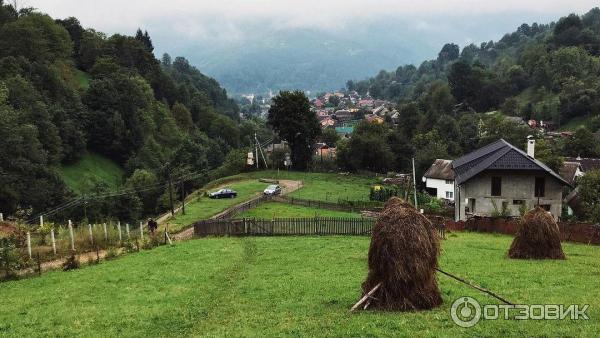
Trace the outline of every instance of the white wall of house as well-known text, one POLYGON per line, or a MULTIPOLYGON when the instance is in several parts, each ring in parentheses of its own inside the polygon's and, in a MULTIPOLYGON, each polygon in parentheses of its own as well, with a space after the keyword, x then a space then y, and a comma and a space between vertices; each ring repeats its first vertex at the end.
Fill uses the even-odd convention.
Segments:
POLYGON ((430 189, 436 189, 437 191, 436 197, 440 199, 446 199, 454 202, 454 180, 448 180, 429 178, 425 178, 426 187, 430 189))
POLYGON ((501 209, 505 202, 509 216, 519 216, 521 204, 525 204, 528 210, 534 208, 536 205, 547 206, 555 219, 558 219, 562 211, 562 196, 563 186, 559 181, 548 175, 514 171, 512 172, 497 173, 485 172, 478 175, 466 182, 456 189, 456 194, 458 199, 455 205, 456 210, 455 214, 456 220, 466 220, 467 216, 465 208, 471 209, 475 206, 475 210, 470 210, 470 213, 481 216, 491 216, 496 209, 501 209), (545 177, 545 195, 542 197, 535 197, 535 181, 536 177, 545 177), (501 196, 491 196, 491 180, 492 176, 501 177, 501 196))

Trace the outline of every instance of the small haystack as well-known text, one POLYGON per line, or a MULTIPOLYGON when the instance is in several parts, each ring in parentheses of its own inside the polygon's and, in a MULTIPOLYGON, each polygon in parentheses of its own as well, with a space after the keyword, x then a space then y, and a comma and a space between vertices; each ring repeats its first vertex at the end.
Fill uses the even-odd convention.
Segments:
POLYGON ((553 217, 546 211, 538 206, 536 208, 526 213, 521 221, 521 225, 513 241, 508 253, 510 258, 531 259, 566 259, 561 246, 559 228, 553 217))
POLYGON ((436 231, 428 219, 421 214, 409 204, 397 197, 393 197, 386 204, 373 229, 368 258, 369 272, 366 281, 362 284, 363 296, 369 295, 366 307, 385 310, 408 311, 430 309, 441 304, 442 300, 436 278, 437 261, 440 249, 439 237, 436 231), (379 285, 376 291, 371 291, 379 285))

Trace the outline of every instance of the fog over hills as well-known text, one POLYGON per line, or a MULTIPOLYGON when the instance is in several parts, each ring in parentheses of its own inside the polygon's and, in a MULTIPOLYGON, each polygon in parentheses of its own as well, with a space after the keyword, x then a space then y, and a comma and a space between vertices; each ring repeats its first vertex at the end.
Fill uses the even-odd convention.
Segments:
POLYGON ((277 0, 252 1, 234 0, 218 2, 174 0, 167 2, 134 0, 125 2, 109 0, 99 3, 70 0, 27 0, 23 4, 35 7, 56 17, 77 16, 84 27, 92 27, 108 33, 133 34, 138 27, 148 31, 153 40, 157 57, 167 50, 172 54, 185 56, 204 73, 215 77, 231 93, 259 93, 272 90, 296 88, 313 91, 341 88, 348 79, 363 79, 383 69, 390 70, 407 63, 419 63, 426 59, 434 58, 445 43, 453 42, 463 46, 472 42, 478 44, 485 41, 497 40, 523 23, 546 23, 573 12, 581 15, 597 5, 597 1, 581 0, 566 1, 552 0, 541 2, 532 0, 492 2, 469 0, 434 0, 416 3, 402 0, 380 0, 376 2, 355 0, 277 0))

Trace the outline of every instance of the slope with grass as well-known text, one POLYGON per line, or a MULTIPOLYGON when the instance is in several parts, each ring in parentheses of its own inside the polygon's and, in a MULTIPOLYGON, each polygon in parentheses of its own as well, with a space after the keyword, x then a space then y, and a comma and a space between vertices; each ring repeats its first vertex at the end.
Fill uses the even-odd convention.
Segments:
POLYGON ((600 299, 597 295, 597 279, 600 274, 600 251, 598 247, 563 243, 568 260, 554 261, 511 260, 505 256, 512 238, 507 236, 472 233, 456 233, 442 243, 441 268, 474 281, 519 304, 590 304, 587 321, 555 320, 485 320, 470 329, 459 328, 451 321, 450 308, 453 301, 461 296, 471 296, 483 304, 497 304, 496 300, 438 274, 444 304, 436 310, 410 313, 362 312, 349 315, 348 310, 360 296, 360 285, 366 276, 369 239, 365 237, 278 237, 214 238, 190 241, 122 257, 117 260, 71 272, 52 272, 37 278, 1 284, 0 336, 43 336, 99 335, 125 337, 194 335, 217 336, 454 336, 595 336, 600 329, 600 299))
POLYGON ((79 194, 87 192, 96 182, 102 182, 108 185, 110 189, 118 188, 122 183, 124 174, 124 170, 117 164, 109 159, 98 154, 92 152, 85 154, 78 162, 71 164, 62 166, 57 169, 58 173, 70 189, 79 194))
POLYGON ((236 216, 240 218, 262 218, 269 219, 273 218, 314 217, 362 217, 359 213, 336 211, 287 204, 274 202, 268 202, 250 210, 243 212, 236 216))
POLYGON ((357 175, 346 175, 334 173, 313 173, 278 171, 262 171, 245 174, 251 177, 281 179, 285 179, 302 181, 302 188, 290 194, 290 196, 307 199, 325 201, 352 200, 369 200, 370 187, 380 181, 376 178, 357 175))
MULTIPOLYGON (((240 180, 242 181, 232 182, 225 185, 238 193, 237 198, 215 199, 211 199, 205 196, 198 196, 186 205, 186 214, 179 213, 173 218, 168 221, 170 232, 177 232, 199 220, 206 219, 219 213, 234 205, 241 203, 261 194, 268 184, 260 182, 257 180, 240 180)), ((210 191, 219 190, 216 188, 210 191)))

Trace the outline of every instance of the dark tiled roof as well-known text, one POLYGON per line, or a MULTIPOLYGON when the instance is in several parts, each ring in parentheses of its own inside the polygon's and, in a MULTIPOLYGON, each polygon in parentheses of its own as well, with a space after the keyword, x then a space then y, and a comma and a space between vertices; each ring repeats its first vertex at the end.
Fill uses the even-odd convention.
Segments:
POLYGON ((596 158, 581 158, 579 157, 575 158, 571 157, 567 157, 566 159, 565 157, 565 162, 576 162, 580 164, 581 166, 581 171, 586 172, 594 170, 600 170, 600 159, 596 158))
POLYGON ((485 170, 531 170, 544 171, 566 185, 571 185, 543 163, 527 155, 526 153, 510 144, 504 140, 501 139, 464 156, 452 162, 452 167, 455 172, 457 184, 462 184, 485 170))
POLYGON ((573 162, 565 161, 559 171, 559 173, 563 179, 570 183, 572 185, 574 185, 577 171, 578 168, 580 168, 580 164, 577 162, 573 162))
POLYGON ((454 180, 455 174, 452 168, 452 161, 443 159, 436 159, 430 168, 425 172, 424 177, 436 179, 450 180, 454 180))

